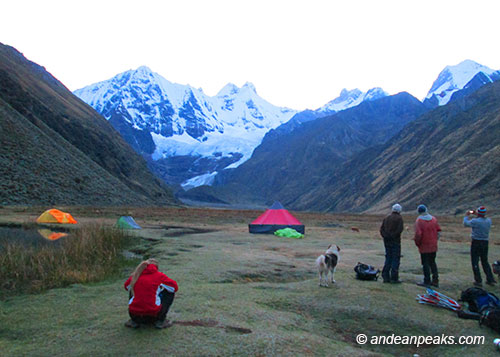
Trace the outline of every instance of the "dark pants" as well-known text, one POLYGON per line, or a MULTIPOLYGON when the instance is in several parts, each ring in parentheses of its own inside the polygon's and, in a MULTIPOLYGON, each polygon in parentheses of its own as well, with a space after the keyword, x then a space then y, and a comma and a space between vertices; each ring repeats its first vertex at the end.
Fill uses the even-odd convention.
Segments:
POLYGON ((399 271, 401 252, 401 245, 397 243, 384 243, 386 256, 385 254, 385 261, 384 266, 382 272, 382 277, 384 282, 393 281, 399 281, 399 271))
POLYGON ((431 284, 431 272, 432 274, 432 282, 439 282, 438 269, 435 261, 436 257, 436 252, 432 252, 434 253, 421 253, 421 262, 423 269, 424 279, 424 283, 427 284, 431 284))
POLYGON ((482 283, 481 273, 479 267, 479 258, 481 262, 484 272, 486 276, 487 282, 494 282, 495 280, 493 276, 491 268, 488 262, 488 241, 478 240, 472 240, 471 249, 471 260, 474 276, 475 282, 482 283))
POLYGON ((164 322, 170 307, 172 304, 176 293, 171 293, 165 290, 160 293, 161 304, 161 308, 157 315, 157 316, 136 315, 129 313, 132 320, 137 323, 142 324, 153 323, 157 321, 164 322))

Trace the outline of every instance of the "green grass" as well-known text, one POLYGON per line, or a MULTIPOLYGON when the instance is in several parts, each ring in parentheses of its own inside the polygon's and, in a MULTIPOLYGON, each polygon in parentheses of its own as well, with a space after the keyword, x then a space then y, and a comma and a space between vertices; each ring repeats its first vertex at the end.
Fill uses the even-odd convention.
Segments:
MULTIPOLYGON (((179 283, 179 290, 168 316, 174 323, 173 327, 162 331, 146 327, 133 331, 122 326, 127 319, 127 295, 122 285, 134 267, 123 268, 118 279, 112 277, 98 283, 74 284, 66 288, 52 289, 36 295, 20 295, 0 301, 0 355, 143 355, 210 356, 337 356, 412 355, 416 353, 422 356, 485 356, 497 354, 492 343, 497 336, 492 330, 479 327, 477 321, 459 319, 453 312, 416 303, 416 295, 425 291, 413 283, 422 278, 418 252, 406 231, 403 238, 401 277, 405 282, 398 286, 376 282, 365 282, 354 279, 354 267, 359 260, 382 268, 384 258, 383 244, 377 233, 380 221, 372 217, 355 216, 356 222, 348 217, 330 216, 330 223, 343 222, 342 226, 325 227, 324 222, 311 215, 305 239, 300 240, 249 234, 246 226, 226 222, 241 220, 236 211, 216 211, 221 216, 217 223, 213 216, 202 216, 200 210, 187 211, 192 213, 191 226, 218 229, 204 233, 186 234, 186 228, 165 228, 175 222, 175 217, 165 216, 161 224, 155 227, 156 215, 151 221, 139 220, 138 224, 149 227, 139 232, 133 251, 159 260, 161 270, 179 283), (485 336, 485 345, 428 345, 417 347, 413 345, 357 345, 355 338, 360 332, 370 336, 384 335, 485 336), (313 261, 331 243, 339 244, 342 255, 336 276, 337 284, 326 288, 319 288, 313 261), (362 228, 360 234, 350 231, 351 224, 362 228)), ((460 217, 443 217, 441 221, 445 232, 439 248, 437 262, 441 275, 441 292, 455 298, 472 283, 467 230, 460 227, 460 217)), ((500 237, 496 226, 491 238, 490 261, 500 256, 500 247, 494 244, 500 237)), ((500 287, 493 287, 491 291, 500 296, 500 287)))

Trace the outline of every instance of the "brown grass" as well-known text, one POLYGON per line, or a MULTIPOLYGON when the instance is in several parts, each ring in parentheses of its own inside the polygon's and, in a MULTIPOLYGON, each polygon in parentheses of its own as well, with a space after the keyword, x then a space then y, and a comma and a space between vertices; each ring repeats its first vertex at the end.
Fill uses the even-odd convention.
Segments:
POLYGON ((49 245, 38 247, 30 247, 17 242, 4 242, 0 248, 0 295, 16 292, 37 292, 52 288, 65 286, 75 283, 84 283, 101 280, 113 274, 120 265, 120 253, 129 241, 128 235, 121 230, 94 224, 85 226, 72 232, 71 236, 56 245, 49 245))

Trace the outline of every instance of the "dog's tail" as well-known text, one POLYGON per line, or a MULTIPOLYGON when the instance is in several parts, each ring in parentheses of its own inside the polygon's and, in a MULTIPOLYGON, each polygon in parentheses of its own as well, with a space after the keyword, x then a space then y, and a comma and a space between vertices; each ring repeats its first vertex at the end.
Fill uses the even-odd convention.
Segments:
POLYGON ((316 265, 318 268, 322 268, 326 267, 325 261, 325 257, 324 255, 320 255, 316 260, 316 265))

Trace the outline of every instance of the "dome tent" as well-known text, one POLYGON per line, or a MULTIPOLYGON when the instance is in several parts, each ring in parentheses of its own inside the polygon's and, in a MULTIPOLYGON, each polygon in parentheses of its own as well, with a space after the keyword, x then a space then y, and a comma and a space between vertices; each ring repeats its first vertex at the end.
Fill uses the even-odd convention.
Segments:
POLYGON ((118 228, 125 229, 142 229, 135 221, 132 216, 122 216, 117 220, 116 225, 118 228))
POLYGON ((55 209, 49 209, 41 214, 37 219, 36 222, 39 223, 51 223, 72 224, 77 224, 77 222, 71 215, 71 214, 55 209))
POLYGON ((276 201, 272 206, 267 209, 262 215, 249 224, 249 233, 267 233, 272 234, 277 230, 289 227, 294 229, 298 232, 304 234, 305 232, 305 226, 287 210, 282 205, 280 202, 276 201))

